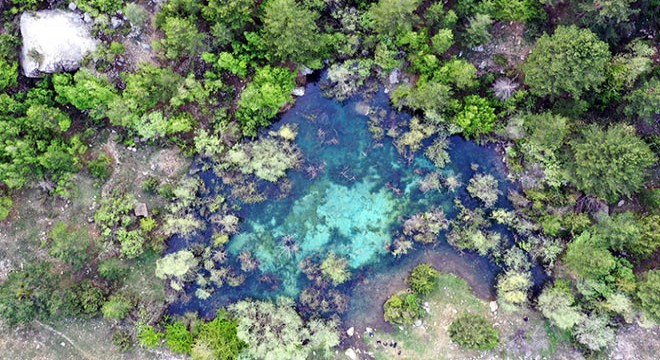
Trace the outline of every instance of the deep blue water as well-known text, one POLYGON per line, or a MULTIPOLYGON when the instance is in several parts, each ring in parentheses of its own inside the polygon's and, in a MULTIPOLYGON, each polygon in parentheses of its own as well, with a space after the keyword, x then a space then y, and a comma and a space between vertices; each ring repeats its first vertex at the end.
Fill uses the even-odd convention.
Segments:
MULTIPOLYGON (((273 198, 257 204, 240 204, 241 233, 232 237, 226 249, 234 256, 247 249, 260 260, 259 270, 250 274, 243 285, 236 287, 223 286, 204 301, 191 296, 186 300, 172 304, 169 311, 176 313, 197 310, 203 315, 214 314, 217 308, 245 297, 269 298, 281 295, 296 297, 308 283, 299 268, 299 261, 317 253, 323 258, 330 252, 348 258, 352 274, 351 281, 338 287, 345 295, 370 296, 358 287, 375 274, 405 266, 410 267, 412 261, 424 257, 448 264, 440 270, 452 271, 481 283, 488 289, 492 289, 499 267, 488 259, 471 253, 460 253, 447 244, 443 234, 435 245, 415 244, 415 248, 401 258, 394 258, 385 247, 400 229, 403 219, 418 212, 441 206, 449 218, 455 216, 454 199, 458 198, 468 207, 478 207, 478 202, 467 195, 465 186, 474 173, 472 164, 478 164, 478 172, 489 173, 497 178, 501 194, 496 207, 512 207, 506 198, 508 184, 505 178, 501 159, 492 148, 484 147, 456 136, 450 138, 450 163, 440 172, 445 176, 458 176, 464 185, 454 192, 447 190, 420 192, 417 181, 436 168, 420 150, 412 161, 407 161, 400 155, 388 136, 375 142, 368 128, 367 117, 356 112, 356 105, 363 100, 358 97, 341 103, 322 96, 318 83, 307 85, 306 94, 268 130, 276 130, 287 124, 295 124, 298 129, 296 142, 305 157, 301 168, 289 171, 288 177, 292 184, 289 196, 282 199, 273 198), (280 240, 288 235, 298 243, 300 251, 289 256, 283 251, 280 240), (323 169, 313 179, 308 171, 310 166, 323 169), (276 281, 262 282, 264 273, 276 281)), ((184 240, 175 236, 170 240, 168 252, 179 250, 191 243, 209 241, 210 232, 206 231, 191 239, 184 240)), ((410 115, 389 110, 384 124, 398 124, 410 120, 410 115)), ((368 101, 369 105, 389 109, 387 95, 381 92, 368 101)), ((210 170, 200 174, 213 194, 218 180, 210 170)), ((351 299, 351 307, 363 306, 369 299, 351 299)), ((196 285, 189 285, 186 289, 192 296, 196 285)), ((497 228, 507 239, 509 235, 505 228, 497 228)))

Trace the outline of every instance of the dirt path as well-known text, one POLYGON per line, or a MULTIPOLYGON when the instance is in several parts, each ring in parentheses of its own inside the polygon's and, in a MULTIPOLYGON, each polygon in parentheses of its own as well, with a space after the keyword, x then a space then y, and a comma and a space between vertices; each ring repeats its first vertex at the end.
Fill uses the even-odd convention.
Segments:
POLYGON ((92 356, 76 345, 69 337, 57 330, 37 320, 34 321, 43 328, 59 336, 68 342, 75 349, 82 355, 84 359, 93 360, 97 359, 96 358, 92 356))

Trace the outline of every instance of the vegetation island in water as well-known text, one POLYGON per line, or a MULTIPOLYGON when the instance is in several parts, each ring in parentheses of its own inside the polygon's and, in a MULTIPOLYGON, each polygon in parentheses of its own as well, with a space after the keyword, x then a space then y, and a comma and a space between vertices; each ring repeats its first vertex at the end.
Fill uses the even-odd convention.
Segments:
POLYGON ((0 49, 0 359, 16 359, 375 360, 385 359, 657 359, 660 346, 660 4, 655 0, 90 0, 67 1, 17 0, 1 2, 0 49))

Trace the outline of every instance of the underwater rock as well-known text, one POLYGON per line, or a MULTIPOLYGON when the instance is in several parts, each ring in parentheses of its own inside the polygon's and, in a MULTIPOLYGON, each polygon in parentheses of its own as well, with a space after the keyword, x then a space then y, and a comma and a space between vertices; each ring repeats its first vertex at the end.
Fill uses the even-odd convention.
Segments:
POLYGON ((59 10, 45 10, 35 12, 29 11, 22 14, 20 18, 20 27, 23 43, 21 58, 21 63, 25 76, 32 78, 42 77, 44 73, 53 73, 77 70, 83 57, 97 48, 97 41, 90 36, 90 26, 85 24, 76 13, 59 10))

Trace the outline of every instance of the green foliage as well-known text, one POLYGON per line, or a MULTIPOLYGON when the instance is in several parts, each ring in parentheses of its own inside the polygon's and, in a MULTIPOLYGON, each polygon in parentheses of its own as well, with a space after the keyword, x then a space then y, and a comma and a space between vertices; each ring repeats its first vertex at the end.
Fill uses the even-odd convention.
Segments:
POLYGON ((177 353, 186 354, 190 354, 192 348, 193 342, 193 336, 184 323, 179 321, 166 325, 164 338, 167 345, 173 352, 177 353))
POLYGON ((467 44, 470 46, 475 46, 487 43, 491 40, 492 36, 490 33, 490 28, 494 22, 493 18, 489 15, 485 14, 477 14, 469 19, 469 25, 466 29, 465 39, 467 44))
POLYGON ((22 323, 27 323, 35 319, 46 319, 56 315, 57 309, 52 307, 51 304, 60 301, 61 295, 57 288, 57 281, 55 277, 51 272, 51 266, 47 263, 29 263, 24 266, 22 270, 16 270, 9 273, 6 279, 0 286, 0 314, 7 325, 12 326, 22 323))
POLYGON ((117 91, 109 81, 103 77, 92 74, 90 70, 82 68, 73 75, 66 73, 62 73, 53 75, 53 84, 54 88, 57 93, 57 101, 64 104, 70 103, 78 109, 87 112, 92 119, 99 120, 105 117, 110 103, 117 98, 117 91))
POLYGON ((164 54, 166 58, 173 60, 177 60, 183 57, 190 57, 195 56, 203 51, 206 41, 206 35, 198 31, 196 23, 190 18, 167 17, 164 22, 160 27, 165 35, 164 39, 159 43, 165 50, 164 54))
POLYGON ((132 301, 126 297, 122 295, 111 295, 108 299, 103 305, 101 311, 104 317, 110 319, 121 320, 125 318, 129 313, 133 307, 132 301))
POLYGON ((125 228, 130 225, 133 219, 130 215, 136 202, 135 198, 131 195, 117 195, 101 200, 101 204, 94 215, 94 221, 102 229, 102 236, 108 240, 113 239, 115 231, 121 228, 125 228))
POLYGON ((507 270, 506 272, 498 277, 498 281, 496 286, 499 303, 506 309, 513 310, 527 303, 528 295, 529 290, 533 284, 532 280, 531 273, 526 271, 507 270))
POLYGON ((49 236, 51 241, 48 251, 49 254, 59 260, 76 268, 79 268, 88 261, 89 257, 88 251, 89 251, 91 240, 88 233, 88 229, 83 226, 79 228, 73 225, 62 222, 58 222, 51 230, 49 236))
POLYGON ((72 302, 73 308, 70 315, 79 316, 85 318, 92 318, 99 314, 105 300, 105 295, 104 290, 96 286, 89 280, 83 280, 83 281, 75 285, 72 290, 72 297, 70 301, 72 302))
POLYGON ((485 174, 477 173, 471 178, 467 187, 467 191, 471 196, 480 200, 484 203, 485 207, 490 208, 494 206, 497 201, 500 192, 498 189, 498 183, 494 176, 490 174, 485 174))
POLYGON ((609 275, 616 265, 616 259, 601 241, 596 236, 592 236, 589 232, 585 231, 579 236, 570 242, 567 249, 564 260, 567 266, 574 271, 580 276, 586 278, 595 278, 609 275))
POLYGON ((641 308, 657 321, 660 321, 660 270, 649 270, 641 275, 641 279, 636 294, 639 299, 641 304, 641 308))
POLYGON ((336 329, 336 325, 333 321, 311 320, 305 323, 293 306, 293 301, 288 299, 280 298, 277 303, 266 301, 250 301, 242 300, 230 306, 229 310, 238 324, 237 329, 238 338, 246 344, 243 355, 252 358, 268 360, 290 359, 295 360, 304 360, 313 356, 320 358, 332 356, 331 349, 339 343, 339 336, 336 329))
POLYGON ((129 267, 125 262, 120 259, 115 257, 112 257, 107 259, 100 262, 98 266, 98 271, 101 276, 107 279, 112 280, 119 280, 123 278, 127 275, 129 271, 129 267))
POLYGON ((122 351, 130 351, 133 347, 133 340, 130 335, 130 334, 124 331, 118 331, 113 333, 110 341, 122 351))
POLYGON ((122 0, 79 0, 75 3, 79 8, 85 11, 96 15, 99 14, 112 14, 118 10, 120 10, 123 2, 122 0))
POLYGON ((605 70, 610 58, 610 53, 607 44, 599 40, 597 36, 587 29, 580 29, 575 26, 559 26, 551 37, 545 34, 537 40, 536 46, 527 59, 523 67, 525 74, 525 82, 530 86, 532 93, 541 96, 546 95, 557 96, 567 93, 578 99, 585 91, 597 89, 605 80, 605 70))
POLYGON ((424 314, 424 310, 421 306, 421 301, 416 294, 399 293, 391 296, 387 299, 383 306, 384 316, 385 320, 392 324, 399 325, 412 325, 416 320, 421 318, 424 314))
POLYGON ((0 91, 9 88, 11 88, 17 85, 18 73, 18 63, 15 61, 9 61, 3 58, 0 58, 0 91))
POLYGON ((102 181, 107 180, 111 174, 111 167, 112 159, 108 155, 104 153, 100 153, 95 159, 91 160, 88 164, 88 168, 92 176, 102 181))
POLYGON ((656 157, 647 144, 636 136, 633 128, 618 124, 610 127, 605 131, 593 124, 582 131, 582 137, 572 142, 573 160, 573 181, 578 188, 586 193, 600 197, 614 203, 620 196, 629 196, 640 189, 644 183, 647 171, 656 161, 656 157))
POLYGON ((565 330, 571 329, 582 320, 583 315, 580 310, 579 306, 575 302, 575 298, 569 289, 561 285, 562 283, 558 281, 552 286, 546 287, 538 298, 538 308, 545 317, 549 319, 555 325, 559 328, 565 330))
POLYGON ((142 6, 138 4, 133 2, 128 2, 125 6, 123 10, 123 14, 130 23, 132 27, 142 29, 146 24, 149 19, 149 14, 146 9, 142 6))
POLYGON ((633 91, 625 97, 627 104, 625 108, 625 114, 629 116, 635 116, 648 122, 651 123, 656 119, 659 113, 660 105, 660 79, 656 76, 645 82, 638 88, 633 91))
POLYGON ((344 258, 340 257, 336 255, 331 251, 326 258, 322 261, 321 266, 321 273, 326 277, 332 281, 333 285, 337 286, 338 285, 343 283, 350 278, 350 272, 348 268, 348 260, 344 258))
POLYGON ((454 123, 462 128, 466 137, 478 137, 491 131, 495 123, 496 116, 495 114, 495 110, 490 104, 488 100, 477 95, 470 95, 464 98, 464 103, 463 108, 454 118, 454 123))
POLYGON ((0 221, 1 221, 7 218, 10 212, 13 205, 13 201, 10 197, 6 196, 0 196, 0 221))
POLYGON ((332 96, 338 100, 342 101, 355 94, 356 94, 366 79, 371 73, 372 62, 369 60, 349 60, 339 64, 333 64, 328 70, 327 74, 328 82, 324 86, 324 94, 327 96, 332 96))
POLYGON ((432 48, 435 54, 439 55, 443 54, 452 46, 454 42, 454 38, 453 33, 451 29, 441 29, 431 38, 432 44, 432 48))
POLYGON ((313 66, 320 58, 322 47, 322 40, 315 22, 319 15, 314 11, 308 9, 293 0, 269 0, 264 5, 262 18, 263 24, 263 39, 265 44, 270 50, 273 60, 284 62, 288 60, 296 64, 306 64, 313 66))
POLYGON ((434 75, 435 77, 453 85, 456 89, 464 90, 472 88, 477 85, 476 76, 477 69, 470 62, 460 59, 454 58, 443 65, 434 75))
POLYGON ((394 36, 411 31, 414 24, 418 22, 418 17, 414 11, 421 5, 422 0, 381 0, 372 5, 368 13, 369 25, 373 30, 380 34, 394 36))
POLYGON ((603 218, 594 228, 593 232, 595 236, 604 240, 610 248, 616 251, 628 253, 639 258, 648 257, 660 246, 660 217, 651 215, 639 220, 633 212, 624 212, 603 218))
POLYGON ((581 322, 575 327, 574 334, 577 341, 588 349, 594 351, 599 351, 614 342, 615 336, 615 332, 609 325, 609 321, 608 317, 593 314, 583 318, 581 322))
POLYGON ((449 147, 449 141, 443 137, 439 137, 434 140, 434 142, 426 149, 425 154, 434 164, 439 170, 445 167, 445 165, 451 161, 449 154, 447 150, 449 147))
POLYGON ((396 107, 400 109, 407 107, 416 110, 423 110, 428 117, 430 113, 439 114, 455 107, 456 100, 452 99, 453 91, 449 85, 433 80, 420 80, 415 87, 408 85, 400 85, 392 94, 392 101, 396 107))
POLYGON ((481 315, 466 313, 456 318, 450 325, 448 329, 449 336, 453 342, 464 348, 468 349, 489 350, 495 348, 499 342, 499 334, 488 319, 481 315))
POLYGON ((230 360, 237 359, 246 344, 238 338, 237 331, 237 322, 227 318, 227 314, 223 310, 219 310, 215 319, 209 322, 203 323, 197 328, 197 332, 191 352, 191 357, 196 360, 216 359, 223 360, 230 360))
POLYGON ((414 293, 421 295, 427 295, 434 291, 438 285, 439 271, 429 264, 424 264, 418 265, 412 269, 407 279, 407 282, 414 293))
POLYGON ((162 340, 164 336, 163 334, 156 331, 153 326, 147 325, 140 325, 136 331, 138 340, 141 345, 147 348, 154 348, 160 345, 162 340))
POLYGON ((266 66, 256 70, 253 79, 243 91, 238 102, 238 108, 236 111, 236 119, 241 123, 244 135, 255 136, 258 128, 269 125, 272 119, 286 103, 292 100, 291 92, 294 87, 294 74, 289 69, 266 66))

